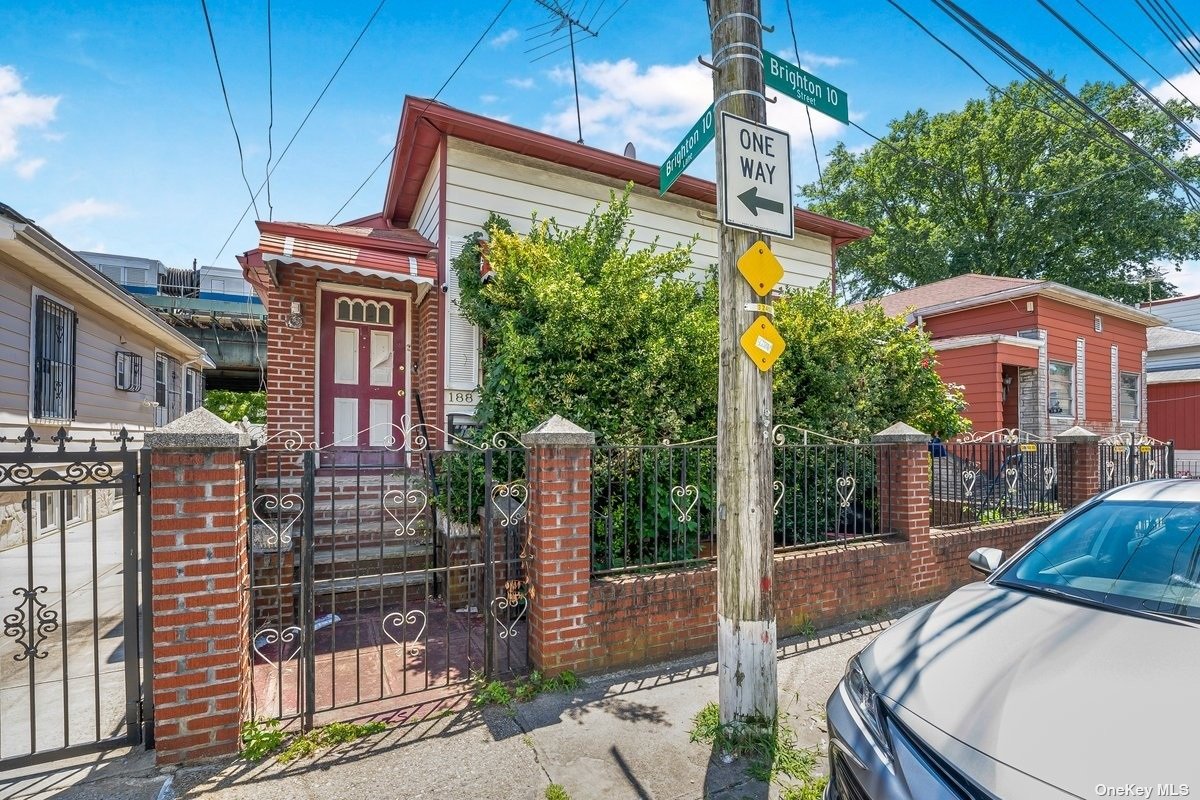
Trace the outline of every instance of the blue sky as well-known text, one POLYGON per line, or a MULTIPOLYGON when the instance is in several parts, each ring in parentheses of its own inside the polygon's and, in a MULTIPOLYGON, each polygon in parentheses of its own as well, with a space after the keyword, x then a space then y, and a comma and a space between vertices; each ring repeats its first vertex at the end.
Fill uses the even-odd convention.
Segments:
MULTIPOLYGON (((249 201, 216 75, 199 0, 157 3, 66 0, 8 8, 0 35, 0 200, 37 219, 71 247, 154 257, 174 266, 212 263, 232 229, 234 236, 217 263, 233 266, 233 255, 256 245, 252 214, 234 231, 234 224, 249 201)), ((272 213, 263 192, 258 199, 259 217, 325 223, 392 146, 403 97, 434 93, 502 5, 502 0, 388 1, 271 179, 272 213)), ((617 152, 632 139, 642 159, 658 163, 712 100, 708 74, 695 61, 709 50, 706 15, 698 0, 629 0, 595 38, 577 44, 586 142, 617 152)), ((890 120, 916 107, 947 111, 985 92, 982 82, 883 0, 793 0, 801 64, 848 93, 851 117, 878 135, 890 120)), ((549 17, 533 0, 515 0, 439 99, 451 105, 575 139, 575 117, 566 50, 535 61, 533 27, 549 17)), ((277 156, 379 1, 308 2, 274 2, 274 150, 277 156)), ((257 190, 266 171, 268 111, 265 2, 210 0, 209 8, 251 184, 257 190)), ((1118 77, 1032 0, 962 0, 964 6, 1041 64, 1078 82, 1118 77)), ((1132 2, 1087 1, 1195 101, 1200 102, 1200 80, 1132 2)), ((904 0, 903 5, 964 52, 996 83, 1015 76, 925 0, 904 0)), ((803 106, 782 98, 768 112, 770 123, 793 131, 793 169, 800 182, 815 176, 803 106)), ((1161 81, 1093 23, 1073 0, 1053 0, 1055 6, 1098 40, 1146 85, 1161 81)), ((784 2, 763 0, 767 48, 782 55, 793 52, 784 2)), ((861 147, 868 138, 814 112, 814 128, 822 156, 838 141, 861 147)), ((345 219, 378 211, 387 171, 382 169, 338 218, 345 219)), ((1200 291, 1200 267, 1170 276, 1188 291, 1200 291)), ((711 148, 688 172, 711 177, 711 148)), ((621 3, 604 0, 596 25, 621 3)))

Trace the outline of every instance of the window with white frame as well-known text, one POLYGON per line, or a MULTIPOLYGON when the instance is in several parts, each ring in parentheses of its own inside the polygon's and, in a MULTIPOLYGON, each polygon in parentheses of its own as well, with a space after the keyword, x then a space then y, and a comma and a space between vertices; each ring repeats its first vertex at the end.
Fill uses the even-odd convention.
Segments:
POLYGON ((1120 374, 1119 397, 1119 416, 1122 421, 1134 421, 1140 419, 1140 374, 1123 372, 1120 374))
POLYGON ((163 426, 180 416, 182 401, 182 379, 179 361, 160 352, 156 357, 155 382, 155 399, 158 404, 156 411, 156 425, 163 426))
POLYGON ((32 357, 33 361, 32 414, 35 419, 58 420, 72 420, 75 416, 76 353, 77 315, 72 309, 44 295, 37 295, 34 309, 32 357))
POLYGON ((202 373, 198 370, 188 368, 185 373, 184 380, 184 397, 183 412, 188 413, 203 405, 204 382, 202 373))
POLYGON ((1048 411, 1051 415, 1060 416, 1074 416, 1074 365, 1064 362, 1049 362, 1048 411))

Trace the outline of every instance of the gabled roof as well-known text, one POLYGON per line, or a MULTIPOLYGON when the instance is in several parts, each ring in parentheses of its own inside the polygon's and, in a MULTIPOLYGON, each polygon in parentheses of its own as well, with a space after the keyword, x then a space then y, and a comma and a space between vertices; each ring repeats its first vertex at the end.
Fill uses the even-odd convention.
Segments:
MULTIPOLYGON (((443 136, 448 135, 475 143, 655 189, 659 186, 659 166, 453 108, 436 102, 408 96, 405 100, 382 216, 401 228, 409 224, 420 192, 443 136)), ((870 229, 797 208, 794 221, 798 230, 830 237, 836 247, 871 235, 870 229)), ((716 187, 713 182, 683 175, 672 186, 668 193, 716 205, 716 187)))
POLYGON ((1188 348, 1200 348, 1200 332, 1173 327, 1162 326, 1147 330, 1148 344, 1148 350, 1152 352, 1166 350, 1188 348))
POLYGON ((975 307, 1033 296, 1046 296, 1064 303, 1150 327, 1165 325, 1162 319, 1133 307, 1052 281, 993 276, 970 273, 898 292, 853 305, 860 308, 868 304, 878 304, 890 315, 908 314, 910 318, 929 317, 975 307))

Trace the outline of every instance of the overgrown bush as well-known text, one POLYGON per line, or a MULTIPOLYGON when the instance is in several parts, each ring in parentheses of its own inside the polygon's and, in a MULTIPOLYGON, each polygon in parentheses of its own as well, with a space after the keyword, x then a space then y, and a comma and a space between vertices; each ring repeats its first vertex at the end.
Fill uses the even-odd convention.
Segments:
POLYGON ((248 392, 239 392, 213 389, 205 391, 204 400, 204 407, 219 417, 229 422, 238 422, 247 417, 251 423, 266 424, 266 395, 264 391, 248 392))

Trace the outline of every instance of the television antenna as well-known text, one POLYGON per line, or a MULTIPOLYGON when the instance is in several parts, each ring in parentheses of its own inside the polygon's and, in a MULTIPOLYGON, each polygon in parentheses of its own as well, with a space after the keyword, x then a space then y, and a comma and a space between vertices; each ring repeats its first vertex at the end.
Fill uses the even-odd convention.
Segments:
POLYGON ((583 144, 583 140, 575 44, 577 34, 584 38, 596 38, 605 26, 629 0, 623 0, 616 7, 598 26, 594 23, 609 0, 599 0, 589 13, 588 8, 595 0, 586 0, 577 6, 574 0, 534 0, 549 13, 551 18, 528 29, 537 32, 529 37, 530 42, 546 39, 528 48, 525 53, 539 53, 531 60, 535 62, 566 49, 570 50, 578 132, 577 142, 583 144))

